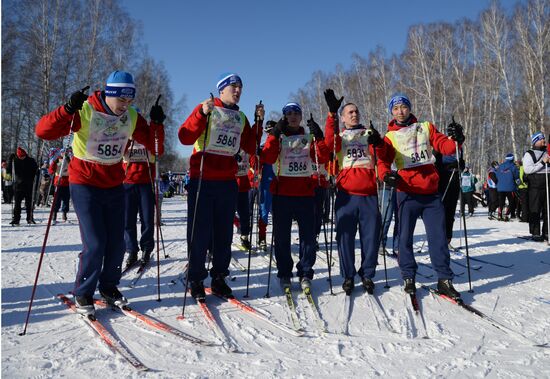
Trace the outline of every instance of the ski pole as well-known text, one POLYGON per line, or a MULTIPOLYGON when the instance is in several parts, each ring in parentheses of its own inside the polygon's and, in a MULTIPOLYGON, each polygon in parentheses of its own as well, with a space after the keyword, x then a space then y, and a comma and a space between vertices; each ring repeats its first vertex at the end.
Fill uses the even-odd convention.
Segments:
MULTIPOLYGON (((51 206, 47 225, 42 246, 32 291, 27 314, 23 331, 18 335, 23 336, 27 333, 26 332, 32 307, 41 268, 46 247, 52 220, 54 211, 55 204, 57 200, 58 194, 58 190, 60 181, 59 179, 55 187, 53 201, 51 206)), ((70 131, 68 140, 67 144, 70 146, 73 133, 73 127, 75 115, 73 114, 70 125, 70 131)), ((62 173, 67 160, 63 159, 61 170, 62 173)), ((83 92, 87 90, 90 87, 88 86, 80 90, 83 92)))
MULTIPOLYGON (((159 157, 158 152, 159 148, 158 133, 156 127, 154 132, 155 152, 155 204, 157 209, 156 216, 156 241, 157 263, 157 301, 160 302, 161 301, 160 292, 160 215, 158 207, 159 191, 159 157)), ((155 106, 159 106, 159 101, 161 97, 161 94, 159 94, 155 102, 155 106)))
MULTIPOLYGON (((326 227, 323 219, 322 223, 324 227, 325 231, 325 248, 327 263, 327 267, 329 278, 329 286, 331 295, 334 295, 333 290, 333 286, 331 272, 331 263, 329 258, 329 254, 326 242, 326 227)), ((317 141, 314 135, 313 140, 314 152, 316 168, 317 179, 318 183, 318 187, 321 188, 321 182, 319 164, 318 156, 317 141)), ((312 114, 310 112, 310 119, 313 120, 312 114)), ((318 216, 323 218, 322 214, 318 216)))
POLYGON ((547 231, 547 246, 548 244, 550 246, 550 209, 549 188, 549 181, 548 174, 549 176, 548 168, 548 164, 546 161, 545 165, 546 173, 545 171, 546 192, 546 201, 547 231))
MULTIPOLYGON (((464 228, 464 234, 465 244, 467 263, 468 278, 469 286, 469 291, 467 291, 471 293, 473 292, 472 288, 471 279, 470 260, 469 253, 467 237, 467 230, 465 212, 462 212, 462 221, 464 228)), ((455 143, 455 148, 457 164, 459 169, 460 169, 459 149, 457 140, 455 143)), ((462 206, 463 199, 463 195, 462 193, 460 180, 458 181, 459 187, 459 193, 461 205, 462 206)), ((454 116, 452 116, 452 123, 455 124, 454 116)))
MULTIPOLYGON (((191 229, 190 239, 188 247, 188 266, 185 284, 185 288, 183 302, 181 318, 183 319, 185 310, 187 295, 189 284, 189 278, 191 259, 192 250, 194 239, 194 234, 196 222, 197 210, 199 202, 200 191, 201 189, 203 176, 204 158, 206 154, 206 144, 208 133, 208 129, 210 125, 210 119, 212 110, 209 111, 206 122, 206 127, 204 132, 203 145, 203 149, 199 169, 199 178, 198 182, 194 208, 193 213, 193 219, 191 229)), ((212 93, 210 93, 210 98, 213 102, 214 98, 212 93)))
MULTIPOLYGON (((257 167, 259 164, 259 159, 258 150, 260 141, 258 137, 259 133, 259 130, 262 126, 264 116, 259 117, 258 113, 258 109, 263 108, 262 99, 256 107, 255 112, 256 140, 254 156, 255 156, 254 166, 253 171, 254 170, 253 184, 254 188, 258 183, 257 181, 258 175, 258 171, 257 167)), ((246 293, 243 297, 248 298, 249 296, 250 269, 251 267, 252 243, 254 219, 254 211, 256 203, 256 195, 253 191, 253 203, 252 203, 249 226, 250 227, 249 234, 248 263, 247 261, 247 276, 246 293)))
MULTIPOLYGON (((388 285, 387 268, 387 263, 385 249, 385 241, 382 246, 383 250, 383 260, 384 266, 385 284, 384 288, 390 288, 389 283, 388 285)), ((383 226, 387 220, 387 216, 390 203, 392 199, 394 188, 390 186, 390 192, 388 196, 388 201, 385 208, 382 224, 381 225, 383 226)), ((381 228, 379 239, 379 241, 381 240, 383 231, 383 228, 381 228)), ((384 181, 383 189, 384 193, 386 190, 386 184, 384 181)))

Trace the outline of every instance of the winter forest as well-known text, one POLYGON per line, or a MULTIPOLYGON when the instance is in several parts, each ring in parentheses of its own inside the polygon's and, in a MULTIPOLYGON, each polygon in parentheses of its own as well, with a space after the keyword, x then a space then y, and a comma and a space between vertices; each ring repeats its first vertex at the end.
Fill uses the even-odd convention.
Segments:
MULTIPOLYGON (((455 23, 417 24, 409 29, 405 51, 388 57, 382 45, 364 57, 354 53, 351 67, 336 66, 331 72, 315 71, 304 86, 294 91, 290 98, 301 103, 305 114, 313 113, 316 119, 323 119, 327 111, 323 96, 324 89, 329 88, 357 103, 365 121, 371 120, 376 128, 384 133, 388 119, 386 101, 396 91, 407 92, 413 103, 413 113, 434 122, 443 133, 452 116, 463 125, 468 142, 465 148, 465 159, 474 172, 483 173, 491 160, 501 160, 506 153, 512 152, 517 157, 521 157, 529 144, 529 136, 537 130, 549 133, 550 43, 550 0, 531 0, 517 4, 512 14, 506 14, 496 0, 474 20, 465 19, 455 23)), ((43 159, 50 147, 59 146, 61 141, 42 142, 34 134, 34 126, 40 117, 66 101, 70 93, 87 85, 93 90, 100 88, 109 72, 123 66, 134 73, 139 89, 135 104, 141 109, 149 109, 158 93, 162 93, 167 119, 167 135, 174 135, 187 110, 185 98, 175 99, 164 66, 147 54, 147 47, 140 44, 140 27, 138 22, 131 19, 116 1, 102 0, 8 0, 3 2, 2 23, 2 153, 4 158, 19 145, 26 147, 32 156, 43 159), (126 42, 113 49, 111 44, 122 39, 126 42)), ((167 138, 167 153, 161 163, 161 170, 181 170, 184 161, 175 151, 176 138, 167 138)))

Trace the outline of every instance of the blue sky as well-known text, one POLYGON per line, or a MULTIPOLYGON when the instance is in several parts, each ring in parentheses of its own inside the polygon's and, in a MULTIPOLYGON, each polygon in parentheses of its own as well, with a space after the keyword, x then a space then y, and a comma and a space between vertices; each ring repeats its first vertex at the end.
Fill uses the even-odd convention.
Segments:
MULTIPOLYGON (((318 70, 332 71, 339 62, 346 69, 350 67, 353 52, 365 57, 378 45, 383 46, 388 54, 399 53, 404 49, 408 29, 411 25, 443 21, 451 23, 465 18, 476 19, 481 11, 489 6, 491 0, 392 0, 388 1, 348 0, 237 0, 231 1, 123 0, 122 4, 132 17, 142 23, 144 44, 148 47, 149 54, 164 64, 169 74, 176 100, 185 94, 189 111, 213 92, 218 78, 223 72, 237 72, 242 78, 244 85, 240 108, 251 120, 255 104, 262 99, 268 115, 271 110, 279 111, 288 100, 290 95, 310 80, 312 73, 318 70)), ((511 11, 518 0, 501 0, 500 4, 507 11, 511 11)))

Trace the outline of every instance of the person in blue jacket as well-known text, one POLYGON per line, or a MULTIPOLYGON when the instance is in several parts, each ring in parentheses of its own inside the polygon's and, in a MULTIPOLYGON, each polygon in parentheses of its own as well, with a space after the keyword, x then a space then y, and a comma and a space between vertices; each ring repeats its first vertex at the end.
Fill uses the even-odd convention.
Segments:
POLYGON ((519 181, 519 171, 514 162, 514 155, 510 153, 506 155, 505 159, 498 167, 496 171, 497 180, 497 188, 499 205, 498 212, 498 221, 509 221, 509 216, 511 212, 511 207, 514 202, 515 191, 517 190, 517 184, 519 181), (505 208, 506 200, 508 201, 508 206, 505 208), (505 211, 503 216, 503 208, 505 211))

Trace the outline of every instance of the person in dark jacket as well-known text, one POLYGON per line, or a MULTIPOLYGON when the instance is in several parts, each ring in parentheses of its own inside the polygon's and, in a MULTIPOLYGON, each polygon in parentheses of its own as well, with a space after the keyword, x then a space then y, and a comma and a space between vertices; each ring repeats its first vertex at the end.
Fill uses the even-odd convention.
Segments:
POLYGON ((487 182, 487 189, 488 207, 489 219, 491 220, 495 219, 494 213, 498 207, 498 198, 497 185, 498 179, 496 175, 496 170, 498 169, 499 165, 497 161, 493 161, 488 171, 487 182))
POLYGON ((523 163, 524 171, 529 177, 529 185, 528 189, 529 193, 529 229, 533 240, 539 242, 548 241, 548 214, 549 210, 548 203, 548 185, 550 178, 547 177, 550 175, 550 157, 547 149, 545 138, 542 132, 537 132, 531 137, 532 143, 532 148, 527 151, 523 158, 523 163), (542 217, 542 230, 540 223, 542 217))
POLYGON ((24 198, 28 225, 29 224, 35 224, 33 213, 32 194, 34 181, 38 171, 38 166, 34 158, 28 156, 26 151, 22 147, 18 147, 15 154, 10 155, 6 169, 8 174, 12 175, 14 182, 14 200, 15 200, 12 220, 9 224, 13 226, 19 225, 21 214, 21 204, 24 198))
POLYGON ((514 203, 514 194, 517 189, 517 183, 519 180, 519 171, 514 162, 514 155, 510 153, 506 155, 505 160, 501 163, 496 171, 496 175, 498 180, 497 185, 498 199, 499 203, 498 208, 498 221, 509 221, 509 217, 514 203), (508 205, 506 208, 506 199, 508 201, 508 205))

